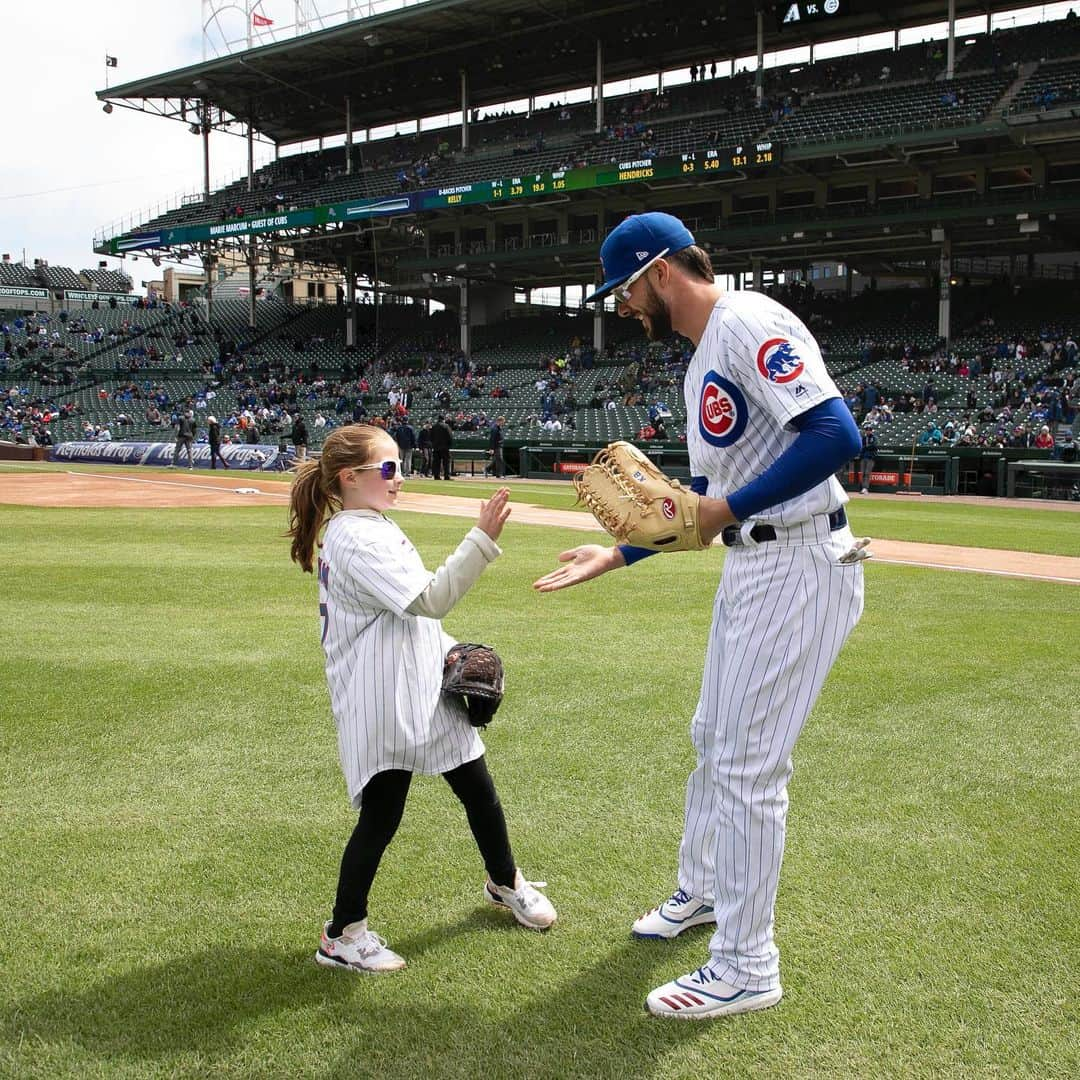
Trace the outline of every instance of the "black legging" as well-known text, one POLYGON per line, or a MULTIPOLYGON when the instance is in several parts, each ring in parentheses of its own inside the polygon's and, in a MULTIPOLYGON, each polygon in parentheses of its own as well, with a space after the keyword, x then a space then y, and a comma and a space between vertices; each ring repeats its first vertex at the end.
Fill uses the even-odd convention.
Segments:
MULTIPOLYGON (((343 853, 330 935, 339 936, 346 925, 366 918, 368 894, 383 853, 395 834, 401 820, 412 776, 408 770, 386 770, 373 776, 363 788, 359 818, 343 853)), ((511 886, 516 878, 516 867, 508 837, 504 814, 484 757, 482 756, 442 775, 465 808, 468 821, 490 878, 496 885, 511 886)))

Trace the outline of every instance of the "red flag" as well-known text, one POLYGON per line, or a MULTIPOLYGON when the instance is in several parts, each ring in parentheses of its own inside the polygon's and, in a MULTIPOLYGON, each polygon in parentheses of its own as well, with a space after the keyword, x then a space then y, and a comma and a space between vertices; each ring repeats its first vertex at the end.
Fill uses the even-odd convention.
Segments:
POLYGON ((273 20, 263 15, 255 13, 252 16, 253 25, 259 27, 267 27, 273 25, 273 20))

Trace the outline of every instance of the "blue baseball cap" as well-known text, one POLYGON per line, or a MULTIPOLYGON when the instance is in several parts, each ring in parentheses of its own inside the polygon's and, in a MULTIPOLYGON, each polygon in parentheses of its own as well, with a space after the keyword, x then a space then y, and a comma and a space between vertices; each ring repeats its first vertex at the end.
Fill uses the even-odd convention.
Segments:
POLYGON ((695 244, 694 237, 680 219, 662 212, 649 212, 627 217, 606 238, 601 248, 600 257, 605 279, 603 284, 583 301, 589 303, 600 300, 640 270, 644 269, 663 255, 672 254, 695 244))

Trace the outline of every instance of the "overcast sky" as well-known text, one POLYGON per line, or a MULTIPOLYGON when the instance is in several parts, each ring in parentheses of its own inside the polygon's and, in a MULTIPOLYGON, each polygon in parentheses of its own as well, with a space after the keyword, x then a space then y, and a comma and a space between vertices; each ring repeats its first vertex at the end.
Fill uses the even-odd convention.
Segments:
MULTIPOLYGON (((103 227, 135 211, 145 210, 182 192, 202 190, 202 143, 186 125, 117 108, 108 116, 94 95, 109 79, 112 85, 202 61, 201 0, 110 0, 106 3, 87 3, 82 0, 3 1, 2 21, 4 39, 5 111, 9 119, 0 169, 0 252, 10 253, 14 260, 44 258, 54 265, 80 268, 97 266, 91 238, 103 227), (107 54, 118 57, 118 67, 107 70, 103 61, 107 54)), ((223 179, 246 168, 246 144, 242 138, 218 134, 211 139, 211 180, 223 179)), ((137 284, 152 275, 150 263, 125 264, 137 284)), ((291 2, 279 0, 276 6, 291 11, 291 2)), ((122 265, 117 259, 108 259, 111 268, 122 265)), ((263 162, 271 156, 257 147, 263 162)), ((273 0, 263 6, 273 12, 273 0)))

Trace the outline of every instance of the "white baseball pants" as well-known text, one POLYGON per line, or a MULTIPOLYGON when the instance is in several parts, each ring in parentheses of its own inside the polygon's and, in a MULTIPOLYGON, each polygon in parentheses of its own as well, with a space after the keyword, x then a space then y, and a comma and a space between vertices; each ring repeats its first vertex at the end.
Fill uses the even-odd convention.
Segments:
POLYGON ((854 542, 848 526, 830 534, 826 518, 789 530, 778 529, 778 540, 728 550, 715 604, 700 699, 690 727, 698 763, 687 784, 684 833, 680 847, 679 886, 689 894, 715 905, 717 927, 710 944, 713 971, 727 983, 754 992, 779 986, 779 954, 773 939, 774 904, 783 853, 792 749, 842 645, 864 610, 862 564, 840 565, 837 560, 854 542))

